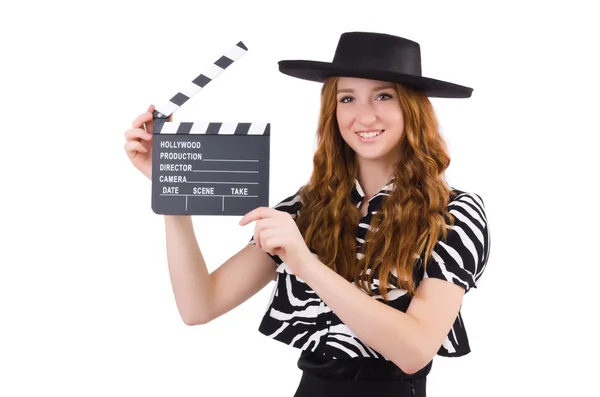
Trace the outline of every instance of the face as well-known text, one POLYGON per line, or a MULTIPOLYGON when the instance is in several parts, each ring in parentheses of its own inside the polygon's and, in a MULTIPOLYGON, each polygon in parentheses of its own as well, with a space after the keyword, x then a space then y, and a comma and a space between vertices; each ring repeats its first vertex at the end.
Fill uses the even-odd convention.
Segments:
POLYGON ((360 160, 371 160, 389 162, 395 162, 399 160, 398 145, 404 129, 404 119, 394 84, 382 81, 345 77, 340 77, 338 81, 336 115, 341 134, 346 143, 355 151, 360 160))

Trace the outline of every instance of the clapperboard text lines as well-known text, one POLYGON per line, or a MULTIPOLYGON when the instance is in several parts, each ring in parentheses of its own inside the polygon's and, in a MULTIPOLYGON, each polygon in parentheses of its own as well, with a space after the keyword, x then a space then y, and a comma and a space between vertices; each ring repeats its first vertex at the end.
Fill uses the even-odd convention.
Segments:
MULTIPOLYGON (((161 196, 170 196, 185 197, 185 209, 187 212, 188 202, 188 197, 212 197, 221 199, 221 206, 224 211, 224 198, 255 198, 259 196, 248 193, 248 188, 231 187, 231 194, 216 194, 213 187, 201 187, 192 189, 193 194, 179 193, 179 186, 169 186, 163 185, 163 192, 158 194, 161 196)), ((198 152, 182 153, 162 152, 160 155, 161 160, 169 159, 176 160, 183 160, 188 159, 202 162, 255 163, 259 163, 259 159, 211 159, 203 158, 202 153, 198 152)), ((159 169, 164 172, 183 172, 206 173, 237 174, 258 174, 259 170, 237 170, 194 169, 191 164, 169 164, 161 163, 159 169)), ((190 180, 184 175, 163 175, 159 175, 159 182, 163 183, 192 184, 258 185, 258 182, 246 181, 198 181, 190 180)), ((183 141, 169 142, 162 141, 160 146, 163 148, 182 148, 198 150, 202 146, 200 142, 187 142, 183 141)))

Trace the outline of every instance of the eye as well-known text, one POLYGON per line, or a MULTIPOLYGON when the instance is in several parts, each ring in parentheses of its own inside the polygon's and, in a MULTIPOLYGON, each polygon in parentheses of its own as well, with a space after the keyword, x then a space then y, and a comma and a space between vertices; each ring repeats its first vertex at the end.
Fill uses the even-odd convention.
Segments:
POLYGON ((392 95, 387 93, 383 93, 379 95, 379 97, 384 96, 388 98, 386 99, 391 99, 392 97, 392 95))
POLYGON ((349 102, 345 102, 345 98, 346 99, 352 98, 349 96, 346 96, 342 97, 339 101, 339 102, 343 103, 347 103, 349 102))

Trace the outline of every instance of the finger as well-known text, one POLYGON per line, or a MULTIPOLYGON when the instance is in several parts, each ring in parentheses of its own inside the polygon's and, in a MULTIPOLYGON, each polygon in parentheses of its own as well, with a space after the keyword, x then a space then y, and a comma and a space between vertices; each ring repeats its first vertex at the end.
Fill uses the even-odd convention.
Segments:
POLYGON ((132 127, 135 128, 144 128, 145 124, 152 120, 153 116, 151 112, 147 112, 138 116, 132 123, 132 127))
POLYGON ((281 248, 284 242, 282 236, 275 231, 271 230, 268 230, 260 234, 262 235, 260 236, 261 240, 261 245, 263 250, 271 254, 271 255, 275 255, 281 248))
POLYGON ((259 207, 244 215, 238 224, 243 226, 253 221, 268 217, 274 215, 273 210, 269 207, 259 207))
POLYGON ((152 139, 152 134, 147 132, 143 129, 139 128, 133 128, 125 131, 125 136, 126 140, 135 140, 139 139, 150 140, 152 139))
MULTIPOLYGON (((150 119, 150 120, 144 123, 143 127, 148 133, 152 134, 153 132, 153 118, 150 119)), ((155 106, 152 104, 150 104, 147 112, 153 115, 153 114, 155 110, 155 106)))
POLYGON ((269 230, 276 230, 276 224, 270 219, 258 219, 255 225, 253 236, 255 241, 260 248, 262 248, 261 239, 264 233, 270 233, 269 230))
MULTIPOLYGON (((148 111, 152 116, 149 120, 144 123, 144 126, 145 130, 151 134, 153 133, 153 114, 155 110, 155 109, 154 105, 150 105, 148 111)), ((171 119, 167 120, 170 121, 170 120, 171 119)))
MULTIPOLYGON (((155 109, 154 105, 150 105, 148 109, 148 111, 151 115, 150 119, 149 120, 144 122, 143 124, 143 128, 148 132, 151 134, 153 133, 153 120, 154 122, 153 115, 155 109)), ((173 114, 172 114, 168 116, 167 121, 172 123, 173 119, 173 114)))
POLYGON ((259 221, 260 222, 256 222, 253 234, 254 240, 255 241, 257 246, 262 249, 261 236, 262 232, 264 231, 262 223, 259 221))
POLYGON ((152 139, 152 134, 148 132, 141 128, 132 128, 125 131, 125 136, 126 140, 137 140, 141 139, 149 141, 152 139))
POLYGON ((124 146, 125 150, 130 158, 136 157, 135 156, 139 153, 147 153, 147 149, 143 147, 143 145, 138 141, 133 140, 135 141, 126 141, 125 145, 124 146))
POLYGON ((240 223, 238 224, 243 226, 259 218, 257 217, 258 213, 258 208, 253 210, 252 210, 244 215, 239 222, 240 223))
POLYGON ((255 229, 253 233, 253 238, 255 243, 257 247, 262 249, 262 247, 260 237, 260 232, 255 226, 255 229))
POLYGON ((278 219, 274 218, 267 218, 263 219, 260 219, 256 222, 253 235, 254 236, 254 240, 261 249, 261 239, 263 235, 272 235, 273 233, 277 234, 281 234, 281 223, 278 219))

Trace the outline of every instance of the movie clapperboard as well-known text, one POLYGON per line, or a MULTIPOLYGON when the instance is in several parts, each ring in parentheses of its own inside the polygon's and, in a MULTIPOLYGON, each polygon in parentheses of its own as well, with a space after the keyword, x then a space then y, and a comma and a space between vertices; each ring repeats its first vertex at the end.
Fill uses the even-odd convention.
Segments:
POLYGON ((153 116, 152 193, 152 209, 156 214, 169 215, 242 215, 260 206, 268 206, 269 188, 270 122, 184 122, 168 121, 169 116, 246 52, 248 48, 240 41, 167 102, 155 108, 153 116))

